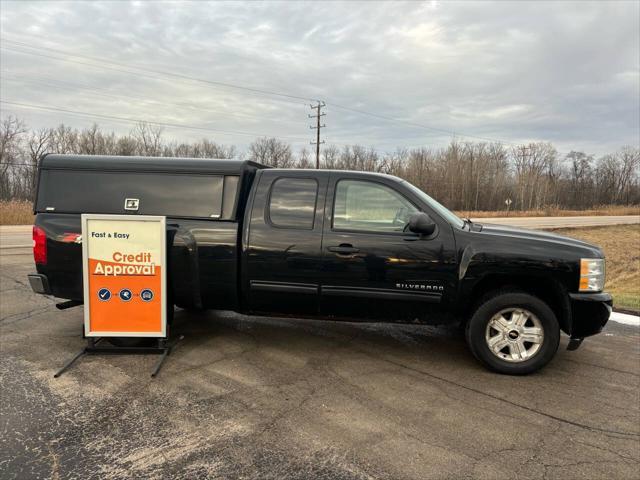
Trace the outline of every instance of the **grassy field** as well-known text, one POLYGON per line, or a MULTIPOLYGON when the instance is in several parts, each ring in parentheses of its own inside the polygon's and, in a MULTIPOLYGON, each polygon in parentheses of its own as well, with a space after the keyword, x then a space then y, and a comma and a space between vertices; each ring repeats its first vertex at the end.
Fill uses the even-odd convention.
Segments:
POLYGON ((15 200, 11 201, 0 201, 0 225, 28 225, 33 224, 33 212, 32 214, 33 203, 29 201, 22 201, 15 200))
POLYGON ((614 295, 614 305, 619 308, 640 311, 640 225, 620 225, 614 226, 554 230, 559 234, 589 242, 599 246, 603 249, 606 257, 606 290, 614 295))
POLYGON ((510 211, 508 216, 506 210, 496 211, 456 211, 457 215, 462 217, 475 218, 517 217, 544 217, 548 216, 552 217, 573 216, 609 216, 632 215, 640 215, 640 205, 624 206, 604 205, 592 209, 584 210, 570 210, 553 207, 538 210, 516 211, 510 211))

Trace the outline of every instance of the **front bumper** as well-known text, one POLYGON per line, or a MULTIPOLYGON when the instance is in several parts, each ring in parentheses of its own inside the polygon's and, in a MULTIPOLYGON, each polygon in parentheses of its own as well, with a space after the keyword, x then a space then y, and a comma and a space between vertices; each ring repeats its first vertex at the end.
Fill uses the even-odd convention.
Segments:
POLYGON ((600 293, 569 293, 572 316, 572 323, 571 338, 581 339, 585 337, 600 333, 609 319, 612 309, 612 298, 610 294, 604 292, 600 293))

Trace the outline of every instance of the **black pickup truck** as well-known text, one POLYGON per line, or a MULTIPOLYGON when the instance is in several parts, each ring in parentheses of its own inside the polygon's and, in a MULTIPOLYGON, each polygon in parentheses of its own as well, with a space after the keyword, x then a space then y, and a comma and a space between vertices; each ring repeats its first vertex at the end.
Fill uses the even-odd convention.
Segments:
POLYGON ((172 304, 185 309, 214 309, 266 314, 392 322, 462 323, 471 352, 486 366, 501 373, 518 374, 531 373, 548 363, 558 349, 561 330, 570 336, 569 349, 576 349, 585 337, 600 332, 608 320, 612 305, 611 295, 603 292, 605 269, 604 255, 598 247, 554 234, 462 220, 419 189, 401 179, 387 175, 349 171, 274 169, 247 161, 205 159, 46 155, 40 161, 35 209, 34 252, 37 273, 29 276, 33 291, 82 303, 83 289, 80 213, 166 215, 167 234, 168 294, 172 304), (137 199, 134 209, 126 209, 125 199, 137 199))

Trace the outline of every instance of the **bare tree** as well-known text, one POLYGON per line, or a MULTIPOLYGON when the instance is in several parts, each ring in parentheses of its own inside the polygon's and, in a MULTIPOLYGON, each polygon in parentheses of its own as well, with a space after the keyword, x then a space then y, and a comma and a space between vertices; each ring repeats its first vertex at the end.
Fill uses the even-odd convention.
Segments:
POLYGON ((292 168, 295 164, 290 145, 275 138, 270 138, 262 137, 253 142, 249 147, 248 159, 267 165, 279 168, 292 168))
POLYGON ((138 145, 136 153, 145 156, 160 156, 162 152, 162 135, 163 129, 144 122, 139 122, 130 135, 136 140, 138 145))
POLYGON ((593 166, 594 158, 583 152, 575 151, 571 151, 565 158, 570 162, 569 169, 569 181, 570 189, 568 203, 575 207, 583 205, 593 206, 593 196, 589 197, 589 193, 592 193, 593 179, 593 166))
POLYGON ((78 152, 82 154, 95 155, 101 153, 102 140, 98 125, 95 122, 91 127, 82 131, 79 136, 78 141, 78 152))
POLYGON ((299 153, 299 155, 296 166, 298 168, 305 169, 309 169, 314 168, 314 165, 311 160, 309 154, 308 150, 306 148, 302 148, 299 153))
POLYGON ((334 145, 330 145, 322 150, 321 168, 330 169, 338 169, 339 149, 334 145))
MULTIPOLYGON (((410 150, 399 148, 392 152, 381 153, 362 145, 354 145, 341 148, 330 144, 322 151, 321 166, 325 168, 381 172, 405 178, 451 208, 461 210, 497 210, 505 207, 505 199, 512 198, 516 209, 542 209, 550 206, 588 208, 600 204, 640 204, 640 148, 626 147, 597 159, 585 152, 572 152, 561 160, 551 144, 539 142, 507 149, 499 143, 463 142, 453 139, 446 148, 436 149, 424 147, 410 150)), ((293 156, 290 145, 275 138, 259 138, 250 145, 247 152, 238 152, 234 146, 224 145, 207 138, 194 142, 163 142, 161 129, 145 123, 138 124, 128 136, 102 131, 96 123, 81 131, 61 124, 53 129, 45 128, 29 132, 23 122, 13 117, 8 117, 0 121, 0 198, 33 198, 37 160, 45 153, 70 153, 251 159, 267 165, 286 168, 309 168, 314 166, 306 147, 293 156)))
POLYGON ((43 128, 33 132, 32 132, 28 140, 29 156, 29 164, 30 190, 27 196, 32 197, 35 193, 37 174, 37 168, 39 160, 46 152, 51 139, 52 132, 51 129, 43 128))
POLYGON ((20 142, 21 136, 27 132, 24 122, 12 116, 10 116, 0 122, 0 198, 4 199, 11 198, 12 194, 11 187, 11 169, 19 165, 22 155, 20 142))
POLYGON ((62 154, 69 153, 78 153, 77 144, 78 132, 73 130, 69 127, 67 127, 63 124, 60 124, 57 128, 53 129, 51 133, 48 149, 48 153, 58 153, 62 154))

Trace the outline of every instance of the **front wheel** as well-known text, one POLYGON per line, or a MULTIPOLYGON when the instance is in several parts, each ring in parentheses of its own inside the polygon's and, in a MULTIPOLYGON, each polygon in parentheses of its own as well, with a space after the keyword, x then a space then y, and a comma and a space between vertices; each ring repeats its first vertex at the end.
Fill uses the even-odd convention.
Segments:
POLYGON ((482 300, 466 326, 466 340, 474 356, 492 370, 500 373, 516 375, 528 374, 537 371, 548 363, 554 356, 559 346, 560 330, 556 316, 549 306, 539 298, 523 292, 511 291, 500 291, 487 296, 482 300))

